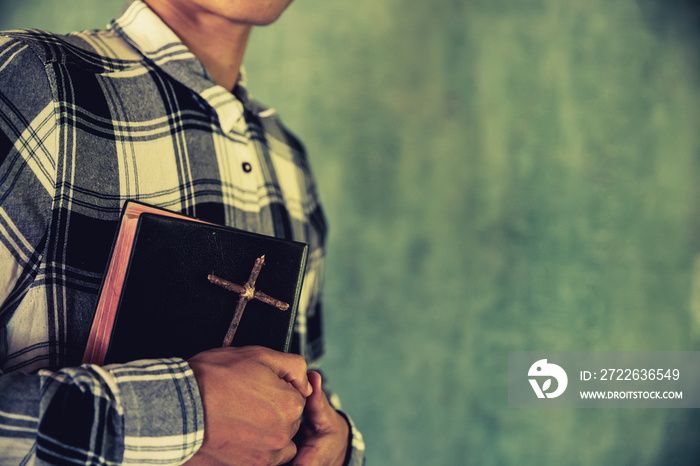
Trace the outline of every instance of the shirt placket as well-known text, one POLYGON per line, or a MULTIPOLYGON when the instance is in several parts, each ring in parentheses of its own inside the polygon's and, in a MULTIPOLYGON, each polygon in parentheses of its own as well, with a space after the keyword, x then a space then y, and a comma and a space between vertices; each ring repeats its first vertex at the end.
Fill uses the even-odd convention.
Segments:
POLYGON ((243 104, 237 99, 235 104, 240 116, 234 122, 230 131, 235 133, 237 137, 232 139, 234 146, 232 153, 234 159, 230 169, 235 171, 233 178, 236 182, 236 189, 240 194, 240 208, 235 210, 236 217, 234 226, 255 232, 264 233, 263 228, 261 202, 262 189, 264 184, 260 162, 260 157, 243 114, 243 104))

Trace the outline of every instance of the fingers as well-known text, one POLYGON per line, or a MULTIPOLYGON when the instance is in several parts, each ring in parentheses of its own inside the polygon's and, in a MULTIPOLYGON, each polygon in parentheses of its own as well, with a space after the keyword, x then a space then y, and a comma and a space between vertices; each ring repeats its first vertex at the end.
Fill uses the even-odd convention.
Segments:
POLYGON ((303 417, 301 415, 291 426, 291 433, 290 438, 292 438, 296 435, 300 428, 303 421, 303 417))
POLYGON ((218 348, 200 353, 189 360, 191 364, 202 359, 207 360, 206 358, 219 356, 218 362, 225 366, 230 366, 236 362, 239 356, 262 364, 272 371, 277 377, 289 383, 304 397, 310 396, 312 388, 308 381, 306 372, 307 368, 306 362, 301 356, 293 354, 278 352, 262 346, 248 346, 246 347, 234 347, 218 348))
POLYGON ((307 397, 312 393, 313 389, 307 377, 307 366, 305 360, 299 355, 278 352, 259 347, 261 352, 260 361, 267 366, 282 379, 293 385, 302 396, 307 397))
POLYGON ((300 356, 276 352, 263 347, 216 348, 199 354, 188 360, 195 375, 201 393, 205 416, 205 433, 203 445, 195 456, 200 465, 215 464, 213 460, 226 464, 258 464, 262 458, 266 464, 284 464, 295 457, 298 448, 291 440, 301 426, 301 418, 307 398, 313 390, 306 374, 306 364, 300 356))
POLYGON ((294 442, 290 441, 288 445, 280 452, 278 463, 274 463, 279 465, 288 463, 294 459, 297 453, 297 447, 294 442))

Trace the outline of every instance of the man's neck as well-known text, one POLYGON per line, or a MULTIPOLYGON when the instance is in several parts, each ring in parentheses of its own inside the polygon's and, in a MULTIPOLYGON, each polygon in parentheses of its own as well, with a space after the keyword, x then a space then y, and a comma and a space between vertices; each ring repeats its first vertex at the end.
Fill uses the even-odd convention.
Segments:
POLYGON ((251 25, 237 23, 197 8, 191 7, 189 3, 169 0, 145 0, 148 5, 175 33, 189 49, 203 64, 215 82, 230 91, 234 88, 237 81, 250 34, 252 29, 251 25), (186 5, 179 8, 174 5, 186 5))

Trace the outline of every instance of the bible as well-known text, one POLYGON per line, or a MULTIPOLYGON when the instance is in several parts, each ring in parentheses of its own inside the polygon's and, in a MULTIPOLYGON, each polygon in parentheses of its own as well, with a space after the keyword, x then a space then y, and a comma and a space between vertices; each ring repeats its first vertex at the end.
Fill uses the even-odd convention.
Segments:
POLYGON ((186 359, 202 351, 230 344, 234 346, 261 345, 279 351, 289 351, 305 267, 308 247, 305 243, 286 240, 213 224, 129 200, 125 205, 100 292, 82 363, 104 364, 121 363, 139 359, 178 357, 186 359))

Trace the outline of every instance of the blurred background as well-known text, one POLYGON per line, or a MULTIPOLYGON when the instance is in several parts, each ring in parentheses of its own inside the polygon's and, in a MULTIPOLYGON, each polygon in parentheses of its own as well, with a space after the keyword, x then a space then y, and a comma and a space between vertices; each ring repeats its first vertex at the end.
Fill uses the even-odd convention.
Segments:
MULTIPOLYGON (((306 142, 331 226, 326 289, 327 375, 365 437, 369 465, 435 465, 700 464, 700 412, 690 409, 510 409, 507 402, 507 360, 509 351, 613 351, 700 350, 700 5, 684 0, 354 0, 297 0, 277 24, 255 31, 246 61, 251 91, 257 99, 277 107, 286 123, 306 142)), ((119 0, 15 0, 0 2, 0 29, 35 27, 61 32, 104 26, 123 6, 119 0)))

